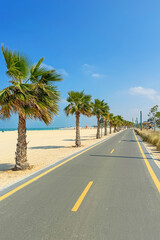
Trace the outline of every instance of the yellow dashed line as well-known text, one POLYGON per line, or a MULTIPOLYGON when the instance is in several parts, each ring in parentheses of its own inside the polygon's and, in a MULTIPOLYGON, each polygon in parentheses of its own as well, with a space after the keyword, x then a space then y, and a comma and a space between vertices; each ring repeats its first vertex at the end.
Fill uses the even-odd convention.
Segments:
POLYGON ((76 212, 79 208, 82 202, 86 195, 93 183, 93 181, 90 181, 80 196, 72 209, 73 212, 76 212))
POLYGON ((113 148, 112 151, 110 153, 111 155, 114 151, 114 150, 113 148))
MULTIPOLYGON (((42 173, 30 180, 21 185, 16 188, 12 190, 0 197, 0 201, 4 200, 5 199, 18 191, 28 185, 39 179, 49 173, 61 166, 65 164, 78 156, 84 153, 100 144, 106 141, 107 139, 103 139, 105 140, 101 141, 93 146, 92 146, 85 150, 77 154, 61 163, 46 171, 42 173)), ((111 138, 107 138, 109 139, 111 138)))

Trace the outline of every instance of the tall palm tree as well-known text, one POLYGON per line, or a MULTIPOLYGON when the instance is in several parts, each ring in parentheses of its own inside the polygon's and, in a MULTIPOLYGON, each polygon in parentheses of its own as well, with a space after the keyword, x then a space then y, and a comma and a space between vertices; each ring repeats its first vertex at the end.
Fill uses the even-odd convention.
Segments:
POLYGON ((129 128, 133 127, 134 125, 134 123, 129 121, 124 120, 124 127, 129 128))
POLYGON ((97 131, 96 138, 99 139, 100 137, 100 117, 102 117, 104 112, 105 107, 104 102, 104 100, 95 99, 93 103, 92 104, 92 114, 96 116, 97 118, 97 131))
POLYGON ((114 128, 114 132, 118 131, 118 128, 121 127, 123 119, 120 115, 115 115, 117 116, 113 116, 113 119, 112 124, 114 128))
POLYGON ((30 118, 31 119, 38 119, 44 121, 48 125, 52 121, 52 117, 58 113, 58 103, 60 99, 60 96, 56 86, 52 85, 55 81, 62 80, 60 75, 59 75, 53 70, 48 70, 40 66, 42 62, 43 62, 44 58, 40 59, 38 63, 34 66, 31 66, 25 56, 19 54, 19 53, 11 51, 2 47, 2 52, 6 63, 7 69, 7 74, 10 78, 10 86, 0 91, 0 115, 2 119, 10 118, 12 113, 17 113, 19 118, 18 123, 18 136, 15 157, 16 164, 15 165, 14 170, 19 170, 28 168, 29 164, 27 160, 27 153, 26 130, 26 120, 30 118))
POLYGON ((68 96, 67 100, 69 104, 64 110, 67 116, 70 114, 75 115, 76 119, 76 134, 75 145, 76 147, 80 147, 81 146, 80 133, 80 129, 79 125, 80 117, 81 114, 88 116, 88 117, 91 116, 91 95, 87 95, 83 92, 85 91, 79 92, 71 91, 69 92, 68 93, 69 96, 68 96))
POLYGON ((107 103, 104 103, 104 108, 102 118, 103 116, 104 122, 104 131, 105 129, 104 134, 106 137, 107 133, 107 123, 109 119, 109 111, 110 109, 107 103))
POLYGON ((117 126, 118 130, 117 128, 118 131, 121 130, 122 127, 124 123, 124 119, 121 117, 123 116, 117 115, 117 126))
POLYGON ((119 120, 117 116, 113 116, 113 121, 114 133, 117 131, 117 127, 119 124, 119 120))

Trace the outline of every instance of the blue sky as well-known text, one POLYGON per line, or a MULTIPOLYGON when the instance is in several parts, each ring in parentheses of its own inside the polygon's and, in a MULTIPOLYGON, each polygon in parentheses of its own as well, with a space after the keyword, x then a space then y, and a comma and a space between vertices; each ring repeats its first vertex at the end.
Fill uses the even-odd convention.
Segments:
MULTIPOLYGON (((84 90, 95 98, 105 99, 113 113, 122 115, 125 119, 130 120, 139 116, 139 111, 142 110, 144 114, 143 120, 147 118, 147 113, 152 106, 156 104, 160 104, 160 56, 160 1, 156 0, 119 0, 83 0, 79 1, 71 0, 61 0, 43 1, 39 0, 17 1, 1 1, 0 28, 0 42, 11 49, 25 53, 34 64, 40 57, 45 57, 45 64, 53 67, 63 74, 64 81, 58 84, 62 99, 60 106, 59 116, 55 117, 51 127, 71 126, 75 125, 74 117, 67 118, 63 112, 63 109, 66 105, 67 91, 74 90, 79 91, 84 90)), ((0 74, 1 90, 8 85, 8 79, 5 73, 6 70, 4 60, 0 52, 0 74)), ((17 127, 17 118, 15 115, 12 119, 4 121, 0 121, 0 128, 17 127)), ((81 125, 91 125, 96 124, 96 119, 93 117, 89 119, 84 117, 81 120, 81 125)), ((44 123, 28 121, 28 127, 45 127, 44 123)))

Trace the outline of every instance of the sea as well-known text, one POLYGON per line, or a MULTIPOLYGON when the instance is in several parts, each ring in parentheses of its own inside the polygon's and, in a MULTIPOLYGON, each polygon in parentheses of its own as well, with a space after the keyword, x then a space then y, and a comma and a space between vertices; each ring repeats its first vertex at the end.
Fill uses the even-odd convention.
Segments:
MULTIPOLYGON (((39 131, 44 130, 67 130, 72 128, 66 127, 56 127, 54 128, 27 128, 27 131, 36 131, 39 130, 37 131, 41 130, 39 131)), ((19 129, 15 128, 3 128, 5 129, 1 128, 0 129, 1 132, 12 131, 16 131, 19 129)))

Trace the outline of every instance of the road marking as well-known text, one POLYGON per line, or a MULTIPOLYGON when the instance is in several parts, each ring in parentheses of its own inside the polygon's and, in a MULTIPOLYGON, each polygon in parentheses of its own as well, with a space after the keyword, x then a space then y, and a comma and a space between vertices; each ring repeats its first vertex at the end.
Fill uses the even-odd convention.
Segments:
POLYGON ((93 181, 90 181, 80 196, 72 209, 73 212, 76 212, 79 208, 82 202, 86 195, 93 183, 93 181))
POLYGON ((119 144, 121 141, 120 139, 119 144))
POLYGON ((150 164, 146 157, 144 153, 137 137, 135 134, 135 132, 133 132, 139 147, 141 153, 146 165, 151 176, 159 192, 160 192, 160 183, 158 179, 151 166, 150 165, 150 164))
POLYGON ((105 138, 105 139, 92 146, 77 154, 61 163, 48 170, 43 173, 42 173, 39 175, 30 180, 16 188, 1 196, 0 197, 0 201, 4 200, 5 199, 18 191, 23 188, 37 180, 49 173, 61 166, 65 164, 78 156, 84 153, 100 144, 106 141, 107 140, 111 139, 113 137, 117 135, 113 135, 113 136, 105 138))
POLYGON ((113 148, 112 151, 110 153, 111 155, 114 151, 114 150, 113 148))

